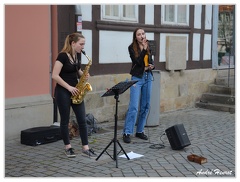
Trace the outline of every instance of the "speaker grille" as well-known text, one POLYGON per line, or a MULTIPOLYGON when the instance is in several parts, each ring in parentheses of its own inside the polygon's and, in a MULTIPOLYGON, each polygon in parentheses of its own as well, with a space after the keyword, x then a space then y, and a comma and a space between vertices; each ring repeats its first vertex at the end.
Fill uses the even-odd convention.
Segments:
POLYGON ((174 150, 178 150, 182 149, 187 146, 191 145, 191 144, 189 140, 188 136, 184 127, 183 124, 178 124, 173 126, 172 126, 165 130, 167 136, 172 149, 174 150))

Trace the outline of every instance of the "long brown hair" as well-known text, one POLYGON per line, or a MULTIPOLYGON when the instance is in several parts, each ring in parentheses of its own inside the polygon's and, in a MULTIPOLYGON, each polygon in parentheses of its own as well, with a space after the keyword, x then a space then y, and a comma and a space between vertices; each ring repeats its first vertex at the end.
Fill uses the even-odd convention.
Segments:
POLYGON ((67 35, 67 36, 65 40, 64 45, 61 51, 61 52, 70 53, 68 54, 72 55, 72 48, 71 43, 73 42, 77 43, 75 42, 79 41, 80 38, 85 38, 82 34, 78 33, 74 33, 67 35))
MULTIPOLYGON (((140 28, 136 28, 133 33, 133 36, 132 43, 135 54, 135 58, 136 57, 140 56, 138 54, 139 45, 136 38, 136 32, 141 29, 141 30, 145 30, 144 29, 139 27, 140 28)), ((147 51, 149 55, 150 53, 149 47, 148 46, 147 51)))

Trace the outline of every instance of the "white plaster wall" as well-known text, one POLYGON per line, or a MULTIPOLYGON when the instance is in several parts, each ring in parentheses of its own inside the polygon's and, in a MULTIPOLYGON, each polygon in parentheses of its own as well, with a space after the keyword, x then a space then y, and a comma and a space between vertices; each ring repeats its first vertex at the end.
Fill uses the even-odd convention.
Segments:
MULTIPOLYGON (((126 63, 131 62, 128 51, 128 46, 131 44, 132 40, 132 36, 133 32, 104 31, 100 31, 100 35, 99 58, 99 63, 103 64, 106 63, 126 63)), ((152 40, 153 40, 154 37, 153 33, 146 33, 147 39, 152 40)))
POLYGON ((203 60, 207 60, 211 59, 211 37, 213 37, 209 34, 205 34, 204 37, 204 45, 203 56, 203 60))
POLYGON ((201 28, 201 17, 202 9, 202 5, 195 5, 194 18, 194 28, 199 29, 201 28))
POLYGON ((146 38, 149 40, 154 40, 154 34, 152 33, 146 33, 146 38))
POLYGON ((124 63, 129 62, 131 61, 129 55, 128 51, 128 47, 132 41, 132 32, 127 32, 107 31, 100 31, 99 50, 99 63, 103 63, 101 64, 108 63, 124 63))
POLYGON ((194 33, 193 36, 193 42, 192 57, 193 61, 199 61, 200 59, 200 34, 198 34, 194 33))
MULTIPOLYGON (((84 49, 87 56, 90 57, 91 60, 92 58, 92 30, 82 30, 82 34, 84 35, 86 43, 85 41, 85 44, 84 49)), ((86 57, 86 56, 82 56, 82 64, 87 64, 89 62, 87 58, 86 57)), ((93 59, 92 61, 94 61, 93 59)))
POLYGON ((154 5, 152 4, 150 5, 145 5, 145 24, 148 24, 153 25, 154 23, 154 17, 153 19, 154 15, 154 5))
POLYGON ((81 5, 82 16, 82 20, 85 21, 92 21, 92 5, 90 4, 88 5, 81 5))
MULTIPOLYGON (((92 21, 92 5, 90 4, 88 5, 76 5, 75 8, 77 9, 77 13, 82 15, 82 21, 92 21)), ((86 53, 86 55, 90 57, 91 60, 92 56, 92 30, 84 30, 83 28, 82 33, 84 36, 86 40, 86 43, 84 49, 86 53)), ((84 56, 82 56, 82 62, 83 64, 87 64, 89 62, 87 58, 84 56)))

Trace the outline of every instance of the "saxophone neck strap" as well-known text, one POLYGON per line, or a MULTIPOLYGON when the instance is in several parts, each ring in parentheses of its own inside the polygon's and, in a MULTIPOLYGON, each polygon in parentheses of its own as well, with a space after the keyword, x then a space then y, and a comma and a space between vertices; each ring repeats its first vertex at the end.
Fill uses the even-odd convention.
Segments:
POLYGON ((78 66, 80 63, 79 59, 78 58, 78 54, 76 54, 75 59, 76 57, 75 66, 77 73, 77 78, 80 79, 80 74, 79 73, 78 66))

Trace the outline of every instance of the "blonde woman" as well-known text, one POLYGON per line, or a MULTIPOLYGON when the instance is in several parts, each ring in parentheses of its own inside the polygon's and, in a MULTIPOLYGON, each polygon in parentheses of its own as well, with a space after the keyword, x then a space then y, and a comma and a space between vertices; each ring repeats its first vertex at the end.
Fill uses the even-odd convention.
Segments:
MULTIPOLYGON (((55 94, 55 99, 57 104, 61 119, 60 123, 60 127, 63 140, 65 147, 65 154, 69 157, 74 157, 76 156, 70 142, 68 126, 69 122, 70 111, 70 107, 72 107, 76 117, 78 123, 80 136, 82 144, 82 151, 83 155, 90 157, 97 157, 93 149, 89 149, 88 140, 87 126, 85 118, 86 118, 85 113, 85 106, 83 101, 79 104, 73 104, 71 98, 72 95, 78 94, 79 90, 75 87, 78 82, 78 77, 82 76, 83 72, 81 69, 81 65, 80 54, 84 47, 85 43, 85 39, 83 35, 78 33, 72 33, 66 37, 65 41, 64 46, 60 53, 59 53, 54 66, 52 75, 52 79, 56 81, 55 94)), ((86 77, 88 80, 89 73, 86 77)))

